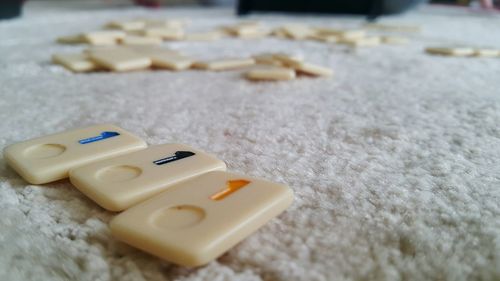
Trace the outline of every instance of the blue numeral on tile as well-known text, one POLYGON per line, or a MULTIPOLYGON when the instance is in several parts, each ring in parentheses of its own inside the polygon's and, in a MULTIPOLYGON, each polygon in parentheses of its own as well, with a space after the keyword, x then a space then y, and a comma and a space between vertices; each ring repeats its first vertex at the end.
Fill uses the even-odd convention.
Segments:
POLYGON ((99 141, 121 135, 117 132, 109 131, 105 131, 100 134, 100 135, 84 139, 77 141, 81 144, 85 144, 94 142, 99 141))

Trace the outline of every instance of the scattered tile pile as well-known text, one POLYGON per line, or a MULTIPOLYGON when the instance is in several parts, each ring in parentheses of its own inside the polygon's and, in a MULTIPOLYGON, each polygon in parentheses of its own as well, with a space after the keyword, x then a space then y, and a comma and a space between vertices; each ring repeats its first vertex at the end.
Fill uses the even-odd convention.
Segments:
POLYGON ((209 41, 227 37, 243 39, 256 39, 271 36, 292 40, 315 40, 325 42, 336 42, 355 47, 368 46, 374 46, 381 43, 396 44, 406 43, 406 38, 367 36, 365 30, 344 30, 328 28, 318 28, 300 24, 288 24, 272 29, 267 28, 257 21, 245 21, 230 25, 225 25, 209 32, 188 33, 184 30, 188 22, 184 20, 135 19, 131 20, 112 21, 106 24, 103 30, 92 31, 79 34, 60 37, 57 42, 67 44, 87 44, 93 46, 81 53, 65 54, 53 54, 53 62, 61 65, 74 72, 110 71, 119 72, 149 69, 165 69, 175 71, 190 69, 194 69, 218 71, 241 69, 247 70, 243 75, 249 80, 266 80, 270 81, 294 79, 299 73, 311 76, 331 76, 333 73, 331 69, 305 62, 300 56, 293 56, 286 54, 260 54, 250 58, 244 58, 222 59, 210 61, 200 61, 170 49, 158 47, 165 41, 179 40, 196 41, 209 41))
MULTIPOLYGON (((53 61, 75 72, 86 72, 106 70, 118 72, 148 69, 164 69, 176 71, 190 69, 196 69, 218 71, 240 69, 248 69, 244 76, 250 80, 287 80, 294 79, 298 73, 314 76, 331 76, 333 70, 305 62, 301 58, 285 54, 262 54, 249 58, 222 59, 210 61, 199 61, 174 50, 158 47, 165 41, 179 40, 196 41, 211 41, 226 37, 245 39, 256 39, 271 36, 288 40, 313 40, 326 43, 341 44, 355 48, 376 46, 382 44, 402 45, 409 43, 409 38, 386 34, 387 32, 406 33, 418 32, 419 28, 414 26, 388 25, 373 23, 365 25, 357 29, 338 29, 330 27, 314 27, 299 23, 286 24, 273 29, 268 28, 256 21, 245 21, 230 25, 222 26, 208 32, 188 33, 185 30, 188 20, 142 19, 130 20, 112 21, 106 24, 103 30, 94 31, 57 38, 58 43, 73 44, 88 44, 93 46, 81 53, 75 54, 54 54, 53 61)), ((434 47, 425 49, 426 53, 450 56, 467 56, 500 57, 500 49, 490 48, 448 47, 434 47)))
POLYGON ((92 31, 79 34, 60 37, 56 41, 65 44, 88 44, 96 46, 108 46, 120 44, 125 45, 160 45, 163 40, 178 40, 185 37, 184 28, 186 21, 180 20, 164 20, 143 19, 139 20, 112 21, 105 25, 104 30, 92 31))
POLYGON ((367 31, 363 29, 339 29, 327 27, 309 27, 305 25, 297 24, 289 24, 273 30, 272 34, 280 38, 294 40, 307 40, 307 39, 330 43, 344 44, 353 47, 367 47, 376 46, 384 43, 387 44, 405 44, 409 42, 408 38, 392 36, 387 36, 369 35, 367 31))
POLYGON ((190 58, 176 51, 156 46, 144 46, 138 45, 136 46, 124 46, 102 47, 97 47, 86 49, 83 53, 71 54, 57 54, 53 55, 53 62, 61 65, 74 72, 87 72, 107 70, 109 71, 120 72, 147 69, 152 67, 160 69, 177 70, 182 70, 190 68, 194 61, 190 58))
MULTIPOLYGON (((193 33, 185 33, 185 27, 188 21, 184 20, 139 19, 135 20, 112 21, 105 25, 103 30, 93 31, 80 34, 59 37, 56 42, 67 44, 88 44, 98 46, 121 45, 158 45, 165 41, 176 40, 199 41, 211 41, 227 37, 231 37, 243 39, 258 39, 270 36, 292 40, 315 40, 324 42, 345 44, 353 47, 374 46, 384 43, 389 44, 406 44, 409 39, 402 37, 368 35, 366 29, 338 29, 326 27, 313 27, 298 23, 288 24, 272 29, 265 27, 261 23, 253 21, 245 21, 230 25, 222 26, 212 31, 193 33)), ((378 28, 387 31, 405 32, 418 30, 418 28, 409 26, 398 26, 366 25, 372 29, 378 28)))
POLYGON ((272 54, 262 54, 247 58, 222 59, 206 61, 198 61, 177 51, 157 46, 149 46, 138 45, 130 46, 92 47, 81 53, 73 54, 57 54, 53 56, 53 62, 61 65, 74 72, 110 71, 120 72, 149 69, 164 69, 174 71, 193 69, 216 71, 239 70, 246 70, 244 77, 250 80, 289 80, 296 77, 296 72, 312 76, 331 76, 333 73, 331 69, 305 62, 300 56, 294 56, 280 53, 272 54))

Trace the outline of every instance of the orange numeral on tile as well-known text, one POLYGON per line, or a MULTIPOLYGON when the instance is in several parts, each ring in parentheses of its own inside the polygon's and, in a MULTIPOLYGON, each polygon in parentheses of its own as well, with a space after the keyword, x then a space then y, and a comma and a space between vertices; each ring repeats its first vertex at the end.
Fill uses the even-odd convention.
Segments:
POLYGON ((226 188, 209 197, 213 200, 221 200, 233 193, 242 188, 250 183, 250 181, 241 179, 239 180, 230 180, 226 182, 226 188))

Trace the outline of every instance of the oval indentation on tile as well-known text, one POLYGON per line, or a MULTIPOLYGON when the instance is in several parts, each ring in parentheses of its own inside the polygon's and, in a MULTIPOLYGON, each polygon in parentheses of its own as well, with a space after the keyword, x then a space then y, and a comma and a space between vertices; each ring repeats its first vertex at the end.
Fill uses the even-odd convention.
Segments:
POLYGON ((183 229, 191 227, 198 224, 205 219, 206 215, 205 211, 201 208, 195 206, 189 205, 181 205, 158 210, 153 214, 151 218, 153 223, 156 227, 168 229, 183 229))
POLYGON ((55 157, 63 153, 66 149, 67 148, 63 145, 57 144, 39 144, 41 145, 36 145, 28 148, 24 151, 24 155, 28 158, 38 159, 42 159, 55 157))
POLYGON ((98 171, 96 176, 100 181, 107 182, 118 182, 127 181, 135 178, 141 175, 142 171, 140 168, 133 166, 125 165, 116 166, 108 167, 102 169, 98 171))

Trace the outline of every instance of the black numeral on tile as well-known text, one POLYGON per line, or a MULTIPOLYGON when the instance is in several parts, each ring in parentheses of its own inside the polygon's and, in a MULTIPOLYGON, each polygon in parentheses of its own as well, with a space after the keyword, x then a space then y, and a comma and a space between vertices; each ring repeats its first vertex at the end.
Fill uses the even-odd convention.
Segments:
POLYGON ((196 154, 190 151, 177 151, 173 154, 175 155, 169 156, 152 162, 157 165, 162 165, 179 160, 185 158, 195 155, 196 154))

